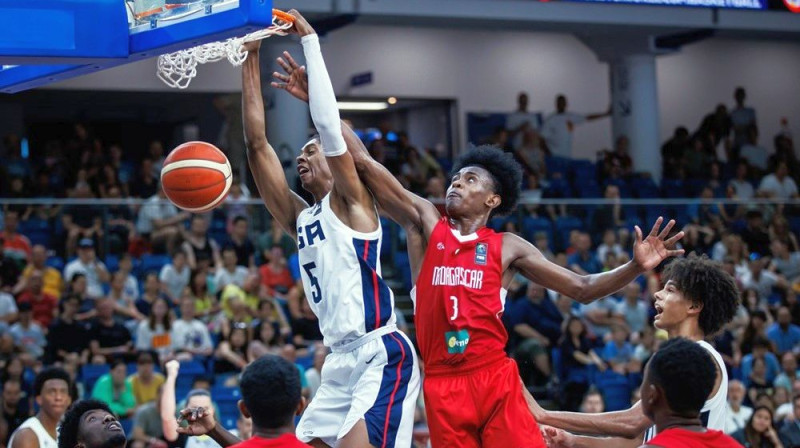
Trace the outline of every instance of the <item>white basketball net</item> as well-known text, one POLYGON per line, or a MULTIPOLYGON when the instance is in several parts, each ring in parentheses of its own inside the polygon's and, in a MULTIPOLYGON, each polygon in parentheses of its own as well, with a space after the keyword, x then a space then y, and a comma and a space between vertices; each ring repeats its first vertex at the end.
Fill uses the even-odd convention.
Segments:
POLYGON ((181 89, 186 89, 197 74, 198 65, 217 61, 227 58, 232 65, 241 66, 247 58, 248 52, 241 49, 244 43, 263 39, 275 35, 283 36, 287 34, 287 30, 292 27, 293 23, 282 20, 279 16, 273 14, 273 25, 268 28, 251 33, 243 37, 237 37, 218 42, 213 42, 190 48, 158 56, 157 69, 157 76, 169 87, 181 89))

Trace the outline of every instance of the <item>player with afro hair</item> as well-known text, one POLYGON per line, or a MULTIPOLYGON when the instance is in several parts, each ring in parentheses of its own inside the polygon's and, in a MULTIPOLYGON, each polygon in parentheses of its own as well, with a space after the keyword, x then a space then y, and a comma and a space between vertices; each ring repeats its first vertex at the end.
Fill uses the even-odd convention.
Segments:
POLYGON ((107 404, 98 400, 88 399, 75 402, 65 414, 59 429, 58 448, 124 448, 127 440, 123 428, 107 404))
MULTIPOLYGON (((703 256, 693 254, 685 258, 673 260, 665 269, 662 276, 663 288, 654 294, 656 314, 654 318, 654 327, 666 331, 670 339, 683 338, 693 341, 710 355, 715 362, 714 386, 705 397, 701 412, 703 427, 715 430, 723 430, 727 413, 727 371, 721 356, 705 339, 721 329, 733 319, 739 303, 739 293, 733 278, 723 270, 721 265, 703 256)), ((637 446, 652 439, 657 432, 652 420, 645 415, 640 402, 628 410, 611 413, 589 415, 564 412, 545 411, 529 397, 529 405, 534 415, 543 423, 566 431, 552 430, 552 444, 576 445, 595 447, 618 447, 637 446), (616 438, 603 438, 577 437, 565 431, 602 436, 616 436, 616 438)))
POLYGON ((513 157, 511 153, 505 152, 494 146, 488 145, 473 147, 455 161, 451 176, 456 175, 463 167, 480 167, 487 171, 493 183, 493 191, 503 199, 500 205, 493 209, 490 216, 504 216, 514 211, 520 196, 523 170, 521 166, 513 157))

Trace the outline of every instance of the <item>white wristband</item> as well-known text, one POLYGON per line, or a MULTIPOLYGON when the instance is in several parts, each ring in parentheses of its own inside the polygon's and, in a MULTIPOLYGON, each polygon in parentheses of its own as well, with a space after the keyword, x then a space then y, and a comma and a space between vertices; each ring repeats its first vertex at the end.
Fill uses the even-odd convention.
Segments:
POLYGON ((309 88, 309 103, 312 120, 316 129, 319 133, 323 152, 327 157, 340 156, 348 150, 342 134, 339 112, 334 91, 322 55, 317 34, 302 36, 301 40, 306 60, 309 88))

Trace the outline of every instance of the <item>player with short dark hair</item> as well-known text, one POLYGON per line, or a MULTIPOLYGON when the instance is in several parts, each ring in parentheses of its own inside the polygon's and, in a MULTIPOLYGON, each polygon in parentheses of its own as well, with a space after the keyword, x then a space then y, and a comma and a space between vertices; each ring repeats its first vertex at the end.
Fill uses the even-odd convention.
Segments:
POLYGON ((76 401, 67 411, 59 428, 58 448, 124 448, 127 442, 127 438, 122 426, 106 403, 92 399, 76 401))
POLYGON ((664 448, 678 446, 689 448, 729 448, 740 447, 736 441, 719 430, 709 430, 702 424, 700 412, 705 403, 705 399, 713 390, 716 380, 717 367, 707 351, 697 344, 684 338, 676 338, 666 342, 652 357, 645 369, 641 392, 642 409, 646 416, 656 424, 657 435, 642 447, 651 448, 664 448))
MULTIPOLYGON (((693 255, 675 260, 667 266, 662 275, 663 289, 654 294, 656 313, 653 324, 656 328, 666 330, 670 339, 681 337, 693 341, 710 355, 715 362, 716 368, 715 381, 711 390, 703 397, 705 401, 700 414, 702 426, 715 430, 723 430, 727 416, 727 399, 728 381, 726 368, 721 356, 705 339, 721 329, 734 318, 739 302, 739 293, 733 277, 723 271, 720 264, 702 256, 693 255)), ((647 442, 655 436, 656 428, 650 418, 643 412, 641 401, 628 410, 591 415, 578 413, 545 411, 531 398, 527 396, 532 413, 540 423, 565 430, 553 432, 553 439, 564 446, 579 447, 638 447, 643 441, 647 442), (598 436, 598 438, 571 435, 565 431, 598 436)))
POLYGON ((58 423, 72 401, 70 393, 71 387, 71 379, 67 372, 59 368, 49 368, 41 371, 36 377, 34 383, 34 394, 36 402, 40 409, 38 413, 24 422, 12 435, 8 443, 9 448, 57 448, 57 427, 58 423))
MULTIPOLYGON (((405 228, 414 284, 415 317, 418 343, 425 366, 424 392, 432 445, 438 447, 518 446, 535 447, 544 446, 537 424, 528 411, 521 389, 517 366, 504 352, 507 336, 502 320, 506 290, 517 272, 534 282, 585 303, 615 292, 668 257, 683 253, 670 248, 682 237, 682 231, 666 240, 675 221, 670 221, 659 234, 664 219, 659 218, 646 239, 637 226, 633 261, 607 273, 581 276, 549 261, 531 244, 513 233, 497 233, 485 226, 491 217, 514 210, 519 195, 522 169, 512 156, 493 146, 472 147, 458 159, 445 200, 447 216, 442 216, 432 203, 410 192, 383 166, 372 158, 357 136, 346 126, 342 126, 348 150, 352 154, 359 176, 367 185, 384 213, 405 228)), ((276 85, 302 100, 309 98, 303 69, 288 57, 280 62, 287 75, 278 74, 276 85)))

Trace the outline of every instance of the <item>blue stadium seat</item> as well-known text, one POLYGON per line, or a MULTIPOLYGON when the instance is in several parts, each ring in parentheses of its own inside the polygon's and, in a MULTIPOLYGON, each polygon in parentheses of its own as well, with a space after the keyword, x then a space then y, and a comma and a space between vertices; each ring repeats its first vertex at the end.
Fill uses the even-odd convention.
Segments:
POLYGON ((556 220, 555 225, 555 231, 560 239, 560 249, 563 250, 569 245, 569 235, 571 231, 584 229, 584 223, 579 218, 569 217, 561 217, 556 220))
POLYGON ((548 220, 544 218, 537 218, 528 216, 523 219, 522 232, 525 238, 533 243, 535 234, 539 232, 546 232, 548 240, 551 249, 553 248, 555 243, 552 223, 548 220))
POLYGON ((154 272, 158 273, 164 265, 169 264, 171 260, 170 256, 164 255, 144 254, 141 259, 140 272, 144 275, 150 272, 154 272))
POLYGON ((133 419, 122 419, 119 421, 126 436, 130 437, 132 435, 133 425, 133 419))
POLYGON ((570 167, 571 173, 574 179, 591 179, 596 180, 597 176, 597 172, 596 165, 592 162, 588 160, 572 160, 570 163, 570 167))
POLYGON ((507 222, 511 221, 515 218, 511 217, 496 217, 489 220, 487 226, 498 232, 502 231, 507 222))
POLYGON ((108 364, 99 365, 91 364, 87 364, 82 367, 81 372, 81 379, 84 385, 87 394, 91 394, 91 392, 95 382, 103 375, 109 372, 110 368, 108 364))
POLYGON ((666 198, 682 198, 687 197, 687 189, 684 181, 679 179, 663 179, 661 185, 662 196, 666 198))
POLYGON ((566 175, 569 169, 570 159, 556 156, 550 156, 545 158, 545 162, 548 174, 559 172, 566 175))
POLYGON ((18 231, 30 240, 31 245, 35 245, 39 244, 49 248, 52 233, 53 233, 48 221, 35 218, 31 218, 27 220, 19 223, 18 231))
POLYGON ((605 402, 605 407, 606 411, 615 411, 629 408, 631 404, 631 396, 632 390, 627 377, 612 371, 606 371, 596 376, 596 384, 598 388, 603 395, 605 402))
POLYGON ((222 423, 224 428, 230 431, 231 430, 236 429, 236 424, 237 418, 230 416, 226 416, 223 420, 222 418, 222 423))
POLYGON ((545 189, 549 196, 556 197, 567 197, 572 196, 572 189, 569 183, 566 179, 562 178, 554 178, 548 180, 548 185, 546 189, 545 189))
POLYGON ((61 257, 55 256, 51 256, 50 258, 49 256, 45 262, 45 266, 51 267, 59 271, 59 272, 63 271, 63 269, 65 265, 64 261, 61 257))
POLYGON ((111 272, 115 272, 120 269, 119 268, 119 257, 115 255, 107 255, 105 258, 104 262, 108 271, 111 272))
POLYGON ((790 229, 793 232, 798 236, 800 236, 800 217, 787 217, 790 229))

